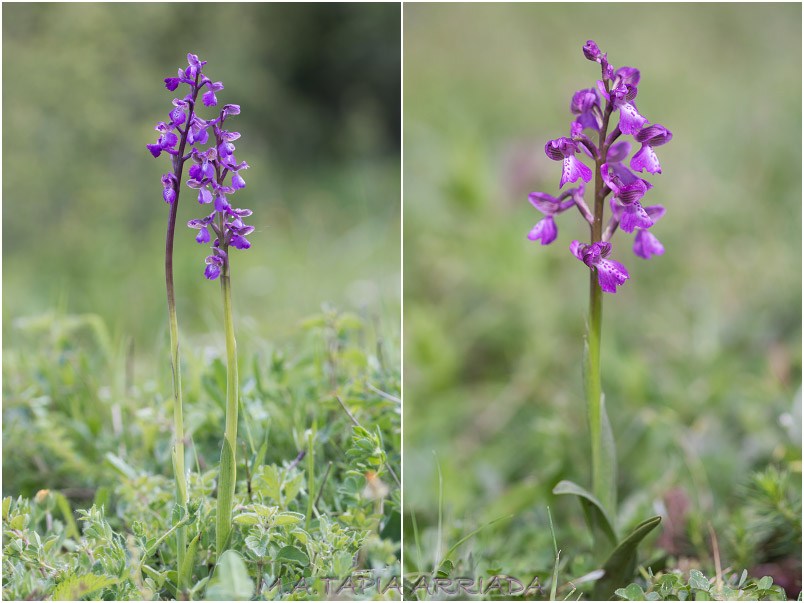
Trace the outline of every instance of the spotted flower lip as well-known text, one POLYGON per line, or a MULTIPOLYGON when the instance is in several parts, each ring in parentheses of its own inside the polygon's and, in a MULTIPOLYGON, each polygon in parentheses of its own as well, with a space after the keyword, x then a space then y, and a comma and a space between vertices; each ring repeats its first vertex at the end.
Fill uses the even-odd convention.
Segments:
POLYGON ((623 285, 630 276, 626 268, 619 262, 607 259, 611 253, 612 247, 609 242, 597 242, 591 245, 583 244, 576 240, 570 244, 570 249, 574 256, 582 261, 591 269, 596 269, 600 287, 604 292, 616 293, 617 287, 623 285))
POLYGON ((619 111, 620 115, 619 128, 622 133, 628 135, 634 135, 648 122, 647 118, 641 116, 632 102, 635 98, 637 94, 637 88, 633 85, 622 83, 612 90, 610 94, 612 103, 619 111))
POLYGON ((573 183, 580 179, 589 182, 592 178, 592 173, 591 169, 578 160, 575 156, 578 147, 577 143, 573 142, 570 138, 563 137, 549 142, 545 145, 545 152, 549 158, 563 163, 561 180, 559 188, 561 188, 567 183, 573 183))
POLYGON ((642 143, 642 147, 632 158, 629 164, 632 170, 639 172, 646 171, 653 174, 661 174, 661 166, 653 147, 664 145, 672 139, 672 133, 662 126, 658 124, 654 124, 641 129, 634 137, 637 141, 642 143))

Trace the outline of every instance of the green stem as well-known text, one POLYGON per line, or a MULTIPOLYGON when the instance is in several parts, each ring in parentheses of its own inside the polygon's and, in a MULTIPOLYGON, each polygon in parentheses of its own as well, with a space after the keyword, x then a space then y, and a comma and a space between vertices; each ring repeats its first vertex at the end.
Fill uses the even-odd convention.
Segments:
POLYGON ((238 383, 237 358, 232 315, 229 263, 227 258, 220 275, 227 357, 227 395, 225 429, 221 455, 220 477, 218 488, 216 541, 218 558, 224 552, 231 532, 232 520, 232 509, 236 479, 236 466, 234 454, 237 436, 238 412, 238 383))
POLYGON ((308 458, 308 493, 309 495, 307 511, 307 515, 305 523, 305 531, 309 532, 309 528, 313 512, 314 492, 314 451, 313 446, 316 429, 316 424, 314 423, 308 438, 308 450, 307 454, 308 458))
MULTIPOLYGON (((184 130, 181 135, 177 156, 173 156, 173 172, 176 177, 175 198, 169 210, 165 255, 165 271, 171 347, 171 360, 174 396, 174 419, 175 441, 172 453, 174 473, 176 481, 176 502, 186 511, 188 500, 184 460, 184 439, 178 328, 175 299, 173 272, 173 245, 184 161, 184 153, 188 134, 193 117, 198 90, 198 76, 197 74, 192 90, 192 99, 184 130)), ((177 557, 178 567, 182 566, 186 548, 186 527, 177 530, 177 557)))
MULTIPOLYGON (((603 438, 608 435, 609 427, 602 404, 602 394, 600 370, 600 349, 602 318, 602 293, 596 270, 590 273, 590 283, 588 329, 585 349, 584 382, 591 436, 593 493, 613 517, 615 513, 616 497, 616 489, 612 479, 615 469, 611 464, 615 461, 604 447, 603 438)), ((605 196, 609 192, 602 178, 601 166, 607 162, 608 147, 606 143, 608 124, 613 108, 612 102, 607 102, 604 110, 602 123, 599 134, 598 154, 595 166, 595 188, 593 221, 590 228, 591 244, 601 241, 602 237, 605 196)), ((607 91, 609 86, 606 81, 607 91)))

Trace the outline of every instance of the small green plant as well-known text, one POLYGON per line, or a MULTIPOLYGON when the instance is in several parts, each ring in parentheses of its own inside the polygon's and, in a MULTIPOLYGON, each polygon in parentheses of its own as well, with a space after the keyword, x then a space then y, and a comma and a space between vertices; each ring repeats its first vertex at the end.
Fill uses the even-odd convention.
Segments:
POLYGON ((787 600, 785 592, 780 586, 775 586, 771 577, 767 576, 757 580, 749 579, 746 569, 739 573, 727 571, 726 575, 708 578, 699 570, 692 569, 687 576, 677 570, 667 573, 647 574, 647 579, 641 584, 634 582, 623 588, 617 589, 615 593, 621 600, 636 601, 699 601, 716 600, 739 601, 772 601, 787 600))

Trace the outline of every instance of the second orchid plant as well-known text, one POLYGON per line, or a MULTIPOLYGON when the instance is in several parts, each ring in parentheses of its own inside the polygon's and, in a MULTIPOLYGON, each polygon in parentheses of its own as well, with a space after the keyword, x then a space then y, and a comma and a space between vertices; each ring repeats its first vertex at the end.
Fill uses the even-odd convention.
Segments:
POLYGON ((570 136, 549 141, 545 146, 546 156, 562 164, 559 188, 580 181, 577 187, 566 190, 556 197, 542 192, 529 193, 529 202, 545 216, 529 231, 528 238, 547 246, 558 237, 554 217, 575 206, 590 228, 590 243, 572 242, 569 251, 591 270, 587 337, 585 343, 583 373, 591 438, 592 493, 569 481, 560 482, 553 491, 557 494, 574 494, 580 497, 588 521, 597 541, 608 542, 615 547, 605 566, 605 577, 599 581, 597 593, 601 595, 613 592, 634 556, 637 543, 660 522, 659 516, 642 522, 624 541, 618 543, 613 521, 616 511, 616 456, 612 431, 606 413, 600 378, 600 344, 603 292, 615 293, 630 277, 625 265, 610 258, 613 249, 611 240, 618 229, 628 234, 635 233, 632 251, 644 260, 664 253, 664 247, 650 230, 666 211, 661 205, 643 205, 643 199, 653 186, 637 173, 661 174, 661 167, 655 149, 671 140, 673 134, 662 125, 652 123, 638 112, 635 102, 640 76, 639 70, 631 67, 614 68, 593 40, 583 46, 583 56, 601 66, 601 78, 594 87, 578 91, 571 98, 570 109, 575 118, 570 127, 570 136), (595 185, 592 203, 588 205, 584 199, 585 185, 593 180, 595 185), (577 154, 584 154, 594 162, 594 171, 580 160, 577 154), (624 136, 629 136, 641 146, 627 162, 633 146, 624 136), (607 197, 610 217, 604 221, 607 197), (618 125, 609 126, 616 113, 618 125))
MULTIPOLYGON (((244 250, 251 246, 246 237, 255 229, 242 221, 253 212, 247 209, 233 209, 227 197, 247 185, 240 172, 249 166, 244 162, 236 162, 234 141, 240 137, 239 133, 224 128, 228 118, 240 114, 240 106, 232 104, 224 105, 216 117, 206 120, 197 114, 197 97, 203 89, 202 104, 209 108, 219 104, 215 93, 224 89, 222 82, 214 82, 201 72, 207 61, 200 61, 196 55, 187 54, 188 66, 178 70, 178 76, 164 79, 167 90, 175 91, 182 83, 190 87, 185 97, 174 99, 168 122, 159 122, 155 128, 160 134, 157 143, 146 145, 155 158, 164 152, 171 156, 172 170, 162 177, 163 198, 170 205, 165 262, 171 337, 174 390, 174 424, 175 428, 174 469, 177 481, 177 503, 182 510, 187 508, 186 478, 184 464, 181 389, 178 336, 172 266, 174 232, 184 164, 189 161, 187 186, 197 192, 197 201, 202 205, 213 204, 213 210, 205 217, 188 222, 188 227, 198 230, 196 241, 201 244, 211 244, 211 252, 206 258, 205 277, 212 280, 220 277, 227 358, 227 397, 225 427, 222 445, 216 516, 216 547, 219 558, 228 545, 232 523, 232 509, 236 478, 235 456, 238 416, 238 388, 237 359, 231 305, 230 248, 244 250)), ((183 528, 177 530, 180 569, 185 555, 186 537, 183 528)))

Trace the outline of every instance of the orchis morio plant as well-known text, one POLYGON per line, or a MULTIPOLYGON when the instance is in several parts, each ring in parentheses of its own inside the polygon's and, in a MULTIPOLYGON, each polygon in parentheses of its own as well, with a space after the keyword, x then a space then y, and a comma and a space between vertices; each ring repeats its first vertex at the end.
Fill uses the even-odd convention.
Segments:
MULTIPOLYGON (((155 158, 164 152, 171 156, 172 170, 162 177, 163 198, 170 206, 168 222, 165 264, 171 339, 174 392, 174 422, 175 426, 174 467, 177 483, 177 501, 182 515, 186 513, 187 497, 184 460, 179 349, 172 266, 174 231, 184 165, 190 160, 187 185, 198 192, 197 199, 200 204, 214 203, 214 210, 204 218, 190 221, 188 227, 200 230, 195 240, 203 245, 213 240, 210 230, 216 235, 206 262, 205 276, 210 280, 220 277, 227 353, 227 392, 226 423, 222 447, 216 516, 217 525, 216 540, 218 557, 225 551, 231 531, 232 506, 236 474, 234 453, 237 433, 238 399, 237 361, 231 306, 229 248, 246 249, 251 245, 245 237, 255 229, 243 223, 243 218, 251 214, 251 210, 231 208, 227 196, 247 185, 239 172, 249 167, 245 162, 238 163, 235 158, 233 141, 241 135, 223 128, 227 118, 240 113, 240 106, 231 104, 224 105, 216 117, 206 120, 197 115, 197 97, 203 88, 202 103, 207 107, 215 107, 218 101, 215 93, 224 89, 222 82, 214 82, 201 72, 207 61, 200 61, 196 55, 187 54, 188 66, 178 70, 178 77, 165 78, 165 87, 173 92, 182 84, 189 86, 186 97, 174 99, 168 122, 159 122, 155 128, 160 134, 158 142, 146 146, 155 158), (209 132, 210 127, 215 138, 211 140, 209 132), (227 186, 226 179, 231 172, 231 179, 227 186), (193 145, 188 153, 187 145, 193 145)), ((186 535, 183 528, 177 531, 180 569, 186 545, 186 535)))
MULTIPOLYGON (((590 301, 583 371, 591 438, 593 494, 570 482, 561 482, 554 491, 558 493, 573 493, 582 497, 590 525, 596 533, 602 533, 617 545, 612 520, 616 507, 616 459, 612 432, 606 415, 600 380, 600 341, 603 292, 615 293, 630 277, 625 265, 610 258, 613 250, 611 240, 618 228, 627 233, 635 233, 633 252, 644 260, 664 253, 664 248, 650 230, 666 210, 660 205, 643 206, 643 198, 653 185, 636 174, 661 174, 661 167, 654 149, 672 140, 672 133, 662 125, 652 124, 638 112, 635 102, 640 71, 631 67, 614 68, 592 40, 583 45, 583 56, 601 66, 601 78, 595 86, 574 93, 570 102, 570 112, 576 117, 570 125, 570 136, 549 141, 544 147, 547 157, 562 164, 559 190, 567 184, 579 183, 577 187, 565 190, 556 197, 542 192, 529 193, 529 202, 545 216, 529 231, 528 238, 547 246, 557 238, 556 216, 575 206, 590 226, 590 243, 573 242, 569 246, 572 254, 590 269, 590 301), (584 201, 585 186, 594 179, 594 194, 591 206, 584 201), (626 163, 633 146, 624 136, 630 136, 642 146, 626 163), (610 216, 604 228, 605 199, 609 196, 610 216), (594 162, 594 170, 584 164, 581 159, 584 154, 594 162), (618 112, 618 123, 609 132, 610 120, 618 112)), ((648 531, 658 523, 658 518, 649 526, 648 531)))

